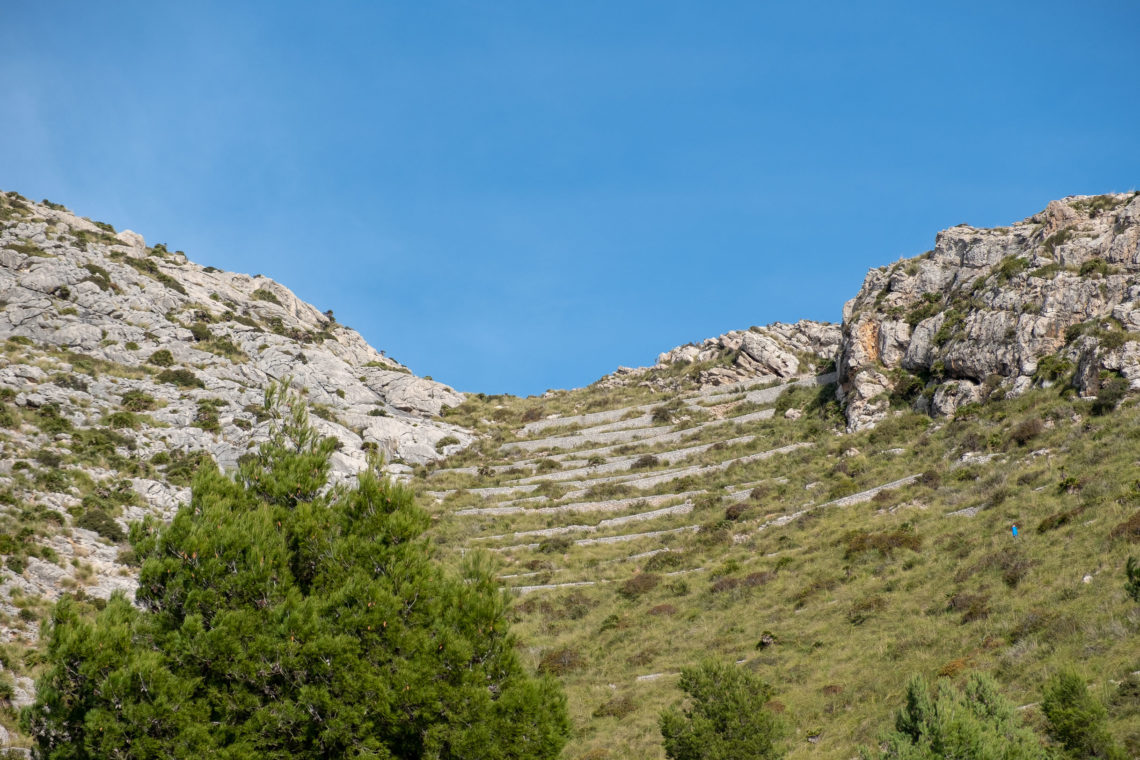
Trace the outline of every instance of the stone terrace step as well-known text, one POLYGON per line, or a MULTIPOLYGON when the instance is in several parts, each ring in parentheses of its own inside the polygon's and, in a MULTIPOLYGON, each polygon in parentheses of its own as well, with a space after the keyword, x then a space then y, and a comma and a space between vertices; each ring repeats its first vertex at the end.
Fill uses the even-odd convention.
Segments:
POLYGON ((631 411, 638 411, 645 417, 647 412, 660 404, 647 404, 604 411, 564 417, 552 417, 525 424, 518 430, 518 434, 526 436, 554 427, 577 424, 587 427, 618 421, 631 411))
POLYGON ((651 415, 646 414, 632 418, 604 424, 584 427, 575 433, 603 433, 618 430, 622 430, 640 427, 653 427, 653 421, 651 415))
MULTIPOLYGON (((653 403, 564 417, 555 416, 525 424, 518 430, 518 434, 528 436, 536 432, 558 426, 576 424, 591 426, 619 420, 633 410, 647 414, 664 402, 653 403)), ((763 378, 754 378, 727 385, 717 386, 692 393, 682 394, 679 398, 687 402, 725 400, 755 387, 773 381, 775 377, 767 379, 763 378)), ((835 381, 835 372, 818 377, 804 376, 766 388, 751 391, 751 393, 770 394, 772 401, 791 385, 827 384, 835 381)), ((763 401, 754 401, 754 403, 766 403, 763 401)))
MULTIPOLYGON (((651 495, 590 502, 579 502, 556 506, 532 508, 506 505, 478 508, 468 508, 456 511, 455 516, 497 516, 517 514, 534 515, 555 514, 569 512, 600 512, 619 511, 641 501, 648 506, 656 506, 670 500, 681 498, 686 499, 705 493, 702 489, 675 494, 651 495)), ((743 495, 748 496, 746 491, 743 495)))
POLYGON ((516 451, 534 451, 545 448, 573 449, 588 443, 607 443, 626 442, 654 436, 654 434, 663 430, 668 431, 672 430, 672 426, 659 426, 607 431, 595 433, 588 431, 547 438, 511 442, 503 445, 500 449, 505 452, 516 451))
POLYGON ((531 530, 497 535, 474 537, 476 541, 489 540, 518 539, 533 537, 547 537, 569 533, 578 532, 590 533, 634 522, 646 521, 674 515, 683 515, 691 513, 694 507, 690 500, 681 504, 644 512, 604 519, 593 525, 580 524, 531 530))
MULTIPOLYGON (((500 449, 506 453, 514 450, 533 451, 544 448, 573 449, 584 444, 593 443, 602 443, 635 442, 641 444, 675 441, 686 435, 708 428, 729 423, 741 424, 771 418, 774 414, 774 409, 764 409, 738 416, 714 420, 678 430, 673 426, 661 426, 612 431, 595 434, 588 431, 542 439, 512 442, 503 445, 500 449), (655 434, 654 431, 664 431, 655 434)), ((587 451, 573 451, 576 458, 595 452, 587 451)))
POLYGON ((918 473, 850 495, 799 510, 795 512, 765 522, 756 528, 745 533, 733 535, 734 542, 740 543, 749 539, 750 535, 764 530, 770 527, 778 527, 789 523, 813 511, 833 507, 845 507, 869 501, 881 491, 910 484, 922 476, 918 473))
MULTIPOLYGON (((543 480, 572 480, 584 475, 594 475, 626 471, 631 463, 635 462, 641 455, 634 454, 620 457, 600 465, 553 471, 547 473, 521 478, 518 482, 527 483, 543 480)), ((723 441, 697 445, 652 455, 661 461, 672 463, 692 455, 702 453, 721 443, 729 446, 754 440, 756 436, 741 436, 723 441)))
MULTIPOLYGON (((625 474, 569 483, 570 486, 591 486, 609 483, 620 483, 642 489, 661 484, 684 476, 705 474, 726 469, 734 464, 741 464, 765 459, 775 455, 789 452, 812 444, 808 442, 801 442, 762 452, 756 453, 710 465, 695 465, 641 474, 625 474)), ((572 491, 568 498, 579 498, 572 491)), ((585 492, 586 488, 581 488, 581 493, 585 492)))
MULTIPOLYGON (((689 525, 676 528, 632 534, 621 534, 613 536, 581 539, 571 542, 576 546, 583 546, 618 543, 638 540, 685 532, 693 532, 699 530, 700 525, 689 525)), ((522 549, 537 549, 541 543, 528 543, 497 547, 493 547, 494 551, 503 552, 522 549)))

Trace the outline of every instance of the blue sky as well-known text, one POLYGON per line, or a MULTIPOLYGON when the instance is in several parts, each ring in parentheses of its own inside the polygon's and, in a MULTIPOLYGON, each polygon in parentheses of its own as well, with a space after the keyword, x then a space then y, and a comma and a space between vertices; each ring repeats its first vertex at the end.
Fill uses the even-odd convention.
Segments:
POLYGON ((1000 225, 1028 216, 1063 195, 1132 190, 1140 186, 1140 80, 1135 76, 1140 4, 1116 2, 898 3, 632 2, 132 2, 96 3, 6 0, 0 5, 0 188, 64 203, 78 213, 140 232, 205 264, 274 277, 413 368, 465 391, 528 393, 587 384, 619 365, 650 364, 661 350, 736 328, 802 318, 837 320, 868 269, 930 248, 936 231, 955 224, 1000 225))

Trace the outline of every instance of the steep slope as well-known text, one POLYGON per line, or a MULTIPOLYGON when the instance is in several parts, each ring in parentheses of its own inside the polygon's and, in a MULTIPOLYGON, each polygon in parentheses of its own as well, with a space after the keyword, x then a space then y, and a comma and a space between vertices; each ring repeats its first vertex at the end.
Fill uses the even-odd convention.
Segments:
POLYGON ((1140 540, 1140 493, 1135 482, 1137 406, 1130 398, 1116 411, 1053 386, 960 410, 952 421, 900 408, 868 430, 846 433, 833 378, 807 376, 776 384, 758 381, 682 393, 598 386, 528 399, 472 396, 448 415, 481 422, 486 437, 445 463, 419 469, 414 484, 436 516, 435 541, 454 558, 479 548, 499 558, 501 584, 516 594, 516 629, 533 666, 560 677, 569 697, 576 734, 565 758, 664 757, 656 720, 661 709, 679 698, 678 671, 708 656, 753 670, 776 687, 773 705, 790 723, 790 758, 850 758, 890 726, 911 674, 963 678, 974 669, 993 673, 1028 721, 1040 723, 1041 687, 1050 673, 1075 662, 1112 706, 1112 729, 1140 754, 1139 658, 1140 608, 1124 593, 1124 564, 1140 540))
POLYGON ((1136 194, 1067 199, 1008 229, 955 228, 939 234, 934 252, 871 272, 840 326, 805 321, 736 331, 664 352, 653 367, 619 370, 588 387, 529 398, 461 394, 417 378, 275 282, 202 268, 132 235, 11 194, 0 197, 0 404, 0 556, 0 656, 17 705, 30 697, 37 622, 61 591, 91 602, 134 581, 121 530, 144 513, 164 515, 182 498, 200 454, 230 466, 265 434, 258 404, 267 382, 290 375, 306 392, 321 425, 342 442, 337 467, 342 476, 363 465, 369 450, 385 451, 433 514, 432 540, 445 563, 482 549, 499 561, 502 586, 516 596, 514 629, 530 665, 561 678, 576 727, 566 758, 663 757, 656 716, 677 697, 677 671, 708 655, 754 670, 776 686, 772 704, 791 726, 790 757, 850 758, 888 726, 911 673, 960 678, 973 669, 992 672, 1032 723, 1047 674, 1076 661, 1110 703, 1112 728, 1140 757, 1140 661, 1136 654, 1140 612, 1123 590, 1122 566, 1140 542, 1140 491, 1135 476, 1140 408, 1127 392, 1140 377, 1132 303, 1140 294, 1136 194))
POLYGON ((341 443, 333 461, 340 478, 364 468, 371 452, 385 456, 389 472, 405 477, 412 467, 462 449, 474 439, 469 431, 440 419, 439 412, 464 400, 448 386, 412 375, 406 367, 368 345, 361 336, 269 279, 199 266, 161 245, 147 246, 139 235, 77 217, 57 204, 34 203, 8 192, 0 195, 0 397, 0 505, 6 566, 0 574, 0 640, 34 639, 36 610, 67 588, 100 598, 133 584, 132 571, 115 548, 129 522, 148 514, 167 515, 186 497, 188 481, 202 454, 232 468, 245 451, 264 439, 268 424, 261 405, 266 387, 287 378, 307 396, 320 430, 341 443))
POLYGON ((438 513, 438 541, 458 554, 482 547, 502 559, 501 582, 517 594, 518 627, 536 666, 561 678, 569 695, 578 736, 565 755, 574 758, 663 757, 656 721, 661 708, 677 699, 678 670, 710 655, 756 671, 777 688, 774 704, 792 725, 791 756, 849 758, 888 727, 910 674, 961 678, 973 669, 993 672, 1032 724, 1046 675, 1077 662, 1111 706, 1112 725, 1134 756, 1140 756, 1138 610, 1124 592, 1124 562, 1140 540, 1140 493, 1135 484, 1137 406, 1126 391, 1140 382, 1133 302, 1139 294, 1138 195, 1069 198, 1008 229, 955 228, 939 234, 934 252, 871 272, 840 326, 801 323, 738 331, 664 353, 654 367, 620 370, 586 389, 550 392, 541 398, 473 397, 448 413, 487 437, 445 464, 422 469, 414 482, 438 513), (817 376, 834 359, 840 373, 817 376))
POLYGON ((1140 387, 1140 211, 1140 193, 1073 197, 1050 203, 1044 211, 1006 228, 980 229, 963 225, 938 233, 933 251, 870 271, 858 295, 845 306, 839 366, 840 387, 850 430, 863 429, 884 418, 894 403, 946 415, 963 406, 999 395, 1017 395, 1034 385, 1051 384, 1076 369, 1076 389, 1084 395, 1094 394, 1114 375, 1122 376, 1132 388, 1140 387))

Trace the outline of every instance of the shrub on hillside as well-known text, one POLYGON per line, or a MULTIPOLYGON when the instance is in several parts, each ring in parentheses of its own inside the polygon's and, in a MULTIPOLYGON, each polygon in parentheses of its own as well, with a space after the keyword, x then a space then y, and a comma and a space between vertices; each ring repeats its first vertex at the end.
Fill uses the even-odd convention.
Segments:
POLYGON ((594 718, 609 717, 613 717, 619 719, 626 717, 636 709, 636 703, 630 695, 626 694, 615 695, 615 696, 598 707, 593 714, 594 718))
POLYGON ((1010 432, 1010 439, 1020 446, 1024 446, 1030 441, 1043 433, 1045 429, 1044 423, 1039 418, 1032 418, 1021 422, 1014 426, 1010 432))
POLYGON ((1052 753, 1031 729, 1022 725, 1020 715, 1011 702, 1001 695, 993 678, 976 672, 969 677, 963 690, 941 679, 933 690, 921 676, 913 677, 907 687, 903 706, 896 714, 893 731, 883 737, 881 746, 875 750, 863 748, 860 753, 864 760, 886 760, 960 758, 1001 758, 1005 760, 1050 760, 1052 753))
POLYGON ((1037 526, 1037 532, 1042 533, 1059 528, 1072 522, 1084 512, 1088 508, 1082 505, 1077 507, 1050 515, 1042 519, 1037 526))
POLYGON ((1114 539, 1123 539, 1130 542, 1140 542, 1140 510, 1124 521, 1115 526, 1110 533, 1110 537, 1114 539))
POLYGON ((988 617, 990 611, 988 594, 975 594, 960 592, 951 596, 947 606, 948 611, 961 612, 961 622, 965 624, 988 617))
POLYGON ((725 511, 725 519, 731 521, 735 521, 743 517, 748 510, 750 506, 747 502, 738 502, 728 506, 725 511))
POLYGON ((786 730, 782 720, 767 706, 772 694, 771 687, 749 671, 731 664, 706 661, 697 666, 682 670, 680 686, 688 698, 685 703, 669 708, 661 714, 659 725, 663 737, 666 756, 672 760, 736 760, 740 758, 767 760, 782 757, 784 752, 781 742, 786 730))
POLYGON ((1070 669, 1053 676, 1047 684, 1040 708, 1047 719, 1049 736, 1062 745, 1071 757, 1088 758, 1104 758, 1108 760, 1125 760, 1126 754, 1107 731, 1107 712, 1104 706, 1088 689, 1083 678, 1070 669))
POLYGON ((1126 581, 1125 588, 1129 596, 1136 602, 1140 603, 1140 566, 1133 557, 1129 556, 1126 565, 1126 581))
POLYGON ((124 410, 131 412, 143 412, 153 410, 156 406, 155 399, 149 394, 140 390, 130 390, 123 394, 121 398, 121 405, 124 410))
POLYGON ((1103 382, 1090 408, 1090 412, 1094 415, 1104 415, 1114 410, 1126 394, 1129 388, 1129 381, 1123 377, 1113 376, 1103 382))
POLYGON ((658 575, 651 573, 640 573, 625 581, 618 589, 618 593, 622 596, 628 599, 634 599, 651 591, 657 587, 661 579, 658 575))
POLYGON ((166 349, 161 349, 152 353, 148 359, 148 363, 161 367, 171 367, 174 363, 174 358, 172 353, 166 349))
POLYGON ((191 387, 204 388, 205 386, 202 380, 195 375, 192 371, 183 368, 175 370, 165 370, 157 375, 156 380, 161 383, 173 384, 180 387, 191 388, 191 387))
POLYGON ((88 509, 74 522, 77 527, 90 530, 116 543, 126 540, 126 535, 117 522, 104 511, 100 509, 88 509))
POLYGON ((844 539, 846 549, 845 558, 850 559, 861 553, 869 551, 876 551, 885 557, 892 557, 895 549, 904 548, 916 552, 920 550, 922 542, 921 537, 911 532, 901 530, 875 533, 862 531, 850 532, 844 539))
POLYGON ((538 672, 556 676, 560 676, 582 667, 586 662, 579 651, 571 647, 563 647, 544 653, 538 666, 538 672))
POLYGON ((644 454, 639 457, 631 464, 629 469, 633 470, 638 469, 644 469, 656 467, 660 464, 660 460, 655 456, 651 454, 644 454))

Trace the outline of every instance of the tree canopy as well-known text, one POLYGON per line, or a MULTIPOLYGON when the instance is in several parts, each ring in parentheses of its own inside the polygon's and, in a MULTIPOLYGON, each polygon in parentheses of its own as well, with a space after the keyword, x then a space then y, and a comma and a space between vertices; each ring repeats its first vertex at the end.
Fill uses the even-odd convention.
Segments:
POLYGON ((680 685, 689 697, 686 707, 675 706, 662 713, 660 723, 666 755, 673 760, 761 760, 781 757, 783 753, 780 742, 784 732, 783 722, 766 706, 771 696, 771 688, 754 674, 735 666, 709 660, 695 667, 682 669, 680 685))
POLYGON ((946 680, 940 680, 932 690, 923 677, 913 677, 907 687, 904 705, 896 715, 895 730, 885 738, 883 746, 879 752, 863 751, 863 760, 936 760, 942 758, 971 758, 975 760, 1046 760, 1054 756, 1033 731, 1022 725, 1013 706, 999 691, 995 682, 987 674, 971 674, 964 689, 959 689, 946 680))
POLYGON ((526 760, 557 757, 570 731, 564 698, 553 680, 529 675, 519 661, 506 619, 507 604, 485 561, 473 557, 458 574, 449 574, 433 558, 423 534, 430 520, 408 490, 373 471, 362 473, 351 487, 328 488, 329 460, 336 442, 321 438, 309 424, 304 405, 286 400, 286 389, 277 386, 266 395, 277 421, 270 439, 231 476, 205 465, 193 481, 191 499, 168 525, 136 525, 131 540, 141 566, 135 607, 120 594, 94 617, 66 598, 56 606, 46 632, 48 667, 37 685, 38 698, 22 717, 42 756, 51 759, 118 758, 463 758, 526 760))

